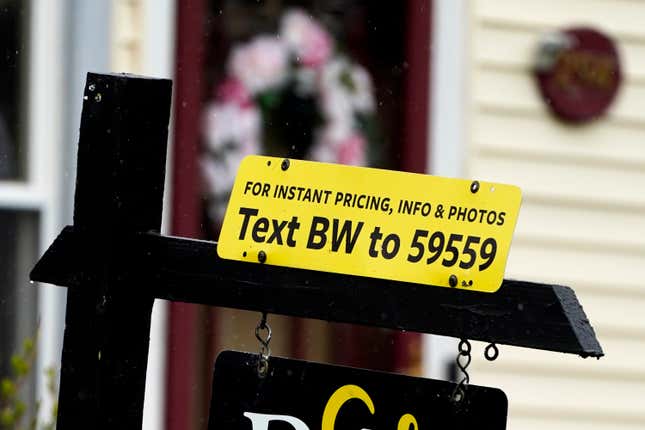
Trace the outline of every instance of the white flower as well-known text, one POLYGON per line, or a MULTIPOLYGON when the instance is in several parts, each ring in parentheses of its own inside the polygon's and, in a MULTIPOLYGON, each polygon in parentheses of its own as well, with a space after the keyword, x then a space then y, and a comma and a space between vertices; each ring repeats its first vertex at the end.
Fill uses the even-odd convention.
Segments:
POLYGON ((259 152, 260 145, 261 119, 259 111, 253 106, 241 106, 235 102, 222 103, 214 102, 207 106, 203 120, 203 134, 207 150, 200 163, 205 188, 211 199, 209 212, 212 219, 221 220, 224 215, 228 199, 240 162, 247 155, 259 152))
POLYGON ((373 95, 373 89, 371 79, 369 73, 361 66, 357 64, 353 64, 350 70, 350 77, 353 84, 353 90, 351 90, 352 96, 352 102, 355 109, 361 113, 370 113, 374 111, 375 103, 373 95))
POLYGON ((341 141, 348 138, 352 134, 354 129, 352 121, 348 121, 343 118, 342 120, 330 121, 326 123, 321 131, 320 136, 326 140, 337 142, 341 141))
POLYGON ((258 36, 247 44, 235 47, 228 65, 229 73, 240 80, 252 94, 256 94, 269 88, 281 85, 287 77, 288 59, 288 51, 286 46, 278 37, 268 36, 258 36))
POLYGON ((365 113, 371 113, 374 109, 374 101, 371 80, 366 70, 358 65, 352 64, 346 59, 342 57, 330 62, 323 67, 320 80, 321 102, 321 109, 329 121, 338 121, 345 117, 351 117, 354 112, 365 113))
POLYGON ((230 192, 233 185, 237 168, 231 160, 225 159, 221 160, 217 159, 201 158, 200 164, 205 182, 206 188, 211 195, 216 195, 230 192))
POLYGON ((331 123, 341 123, 351 128, 353 124, 354 116, 353 107, 350 98, 347 93, 338 87, 330 87, 326 89, 323 89, 320 93, 319 105, 322 113, 326 120, 331 123))
POLYGON ((281 36, 294 53, 298 62, 302 64, 306 67, 317 68, 323 65, 331 56, 333 49, 333 41, 330 35, 321 25, 302 10, 298 9, 292 9, 285 14, 281 22, 281 36))
POLYGON ((308 151, 307 158, 315 161, 327 163, 337 163, 337 149, 334 144, 334 141, 325 139, 323 136, 318 136, 315 141, 311 146, 308 151))
POLYGON ((295 71, 295 91, 298 96, 304 97, 315 96, 317 89, 317 74, 315 70, 310 68, 297 68, 295 71))
POLYGON ((226 145, 230 145, 244 149, 246 153, 258 152, 261 129, 261 116, 256 107, 241 107, 234 103, 221 103, 215 102, 206 107, 203 123, 203 135, 205 138, 207 147, 213 152, 218 153, 224 151, 226 145))
POLYGON ((224 218, 228 200, 233 183, 230 179, 235 177, 236 171, 232 171, 230 163, 223 163, 213 159, 203 158, 200 161, 200 166, 205 189, 210 197, 209 205, 208 209, 209 215, 213 220, 220 221, 224 218))

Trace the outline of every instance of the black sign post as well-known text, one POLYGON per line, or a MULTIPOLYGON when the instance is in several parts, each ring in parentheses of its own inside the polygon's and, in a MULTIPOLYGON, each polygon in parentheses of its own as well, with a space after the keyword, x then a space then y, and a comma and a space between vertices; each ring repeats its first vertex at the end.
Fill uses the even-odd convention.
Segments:
POLYGON ((171 90, 171 81, 123 75, 88 74, 81 122, 74 224, 65 228, 33 269, 30 279, 69 287, 57 429, 62 430, 91 427, 100 429, 141 428, 152 301, 157 298, 428 333, 597 357, 604 355, 596 336, 573 291, 567 287, 506 280, 495 294, 482 293, 316 271, 262 265, 219 259, 216 243, 160 235, 167 132, 171 90))
POLYGON ((146 288, 147 281, 137 277, 135 269, 139 262, 130 253, 132 239, 141 231, 160 232, 167 134, 172 82, 127 76, 88 74, 80 130, 73 230, 79 234, 79 250, 91 258, 84 258, 82 262, 86 276, 79 276, 77 287, 68 289, 66 323, 62 361, 58 421, 58 428, 141 428, 151 315, 154 297, 146 288))

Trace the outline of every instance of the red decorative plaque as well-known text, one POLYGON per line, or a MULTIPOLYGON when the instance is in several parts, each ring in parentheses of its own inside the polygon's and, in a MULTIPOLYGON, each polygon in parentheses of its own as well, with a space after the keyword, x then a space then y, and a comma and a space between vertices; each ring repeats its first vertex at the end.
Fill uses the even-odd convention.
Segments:
POLYGON ((615 44, 609 37, 591 28, 572 28, 548 34, 541 43, 535 68, 535 73, 542 96, 553 113, 567 122, 580 123, 592 120, 602 115, 610 105, 616 96, 622 77, 619 57, 615 44))

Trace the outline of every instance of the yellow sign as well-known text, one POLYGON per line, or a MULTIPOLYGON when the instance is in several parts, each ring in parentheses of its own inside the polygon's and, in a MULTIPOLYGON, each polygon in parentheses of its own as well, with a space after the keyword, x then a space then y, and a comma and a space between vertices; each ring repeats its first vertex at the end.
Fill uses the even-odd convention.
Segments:
POLYGON ((218 255, 227 259, 410 282, 438 286, 493 292, 500 288, 521 201, 521 190, 514 186, 401 172, 250 155, 243 160, 237 175, 219 238, 218 255))

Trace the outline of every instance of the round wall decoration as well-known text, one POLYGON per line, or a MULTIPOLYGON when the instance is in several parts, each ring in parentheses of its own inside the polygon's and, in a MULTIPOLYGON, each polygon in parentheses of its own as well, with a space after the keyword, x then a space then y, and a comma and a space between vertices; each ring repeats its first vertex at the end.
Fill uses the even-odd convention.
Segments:
POLYGON ((595 29, 579 27, 558 31, 546 35, 540 44, 535 66, 535 74, 540 91, 551 111, 564 121, 575 123, 583 123, 594 119, 604 114, 615 98, 622 79, 621 65, 617 48, 613 40, 595 29))

